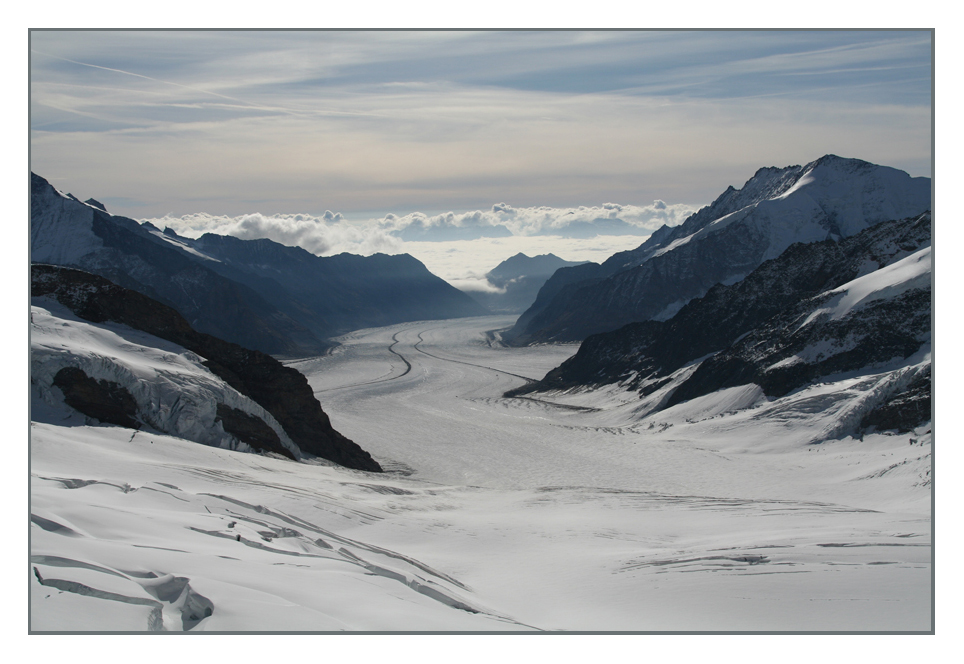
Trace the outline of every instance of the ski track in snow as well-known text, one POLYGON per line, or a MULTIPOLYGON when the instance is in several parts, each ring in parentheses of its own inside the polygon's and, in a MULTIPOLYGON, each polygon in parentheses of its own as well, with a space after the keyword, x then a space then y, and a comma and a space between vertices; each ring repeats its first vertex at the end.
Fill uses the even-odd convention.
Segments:
POLYGON ((732 411, 732 394, 704 398, 640 419, 637 400, 613 390, 505 400, 501 393, 543 374, 575 352, 576 346, 492 348, 484 333, 512 322, 507 316, 398 325, 347 334, 331 355, 287 363, 305 373, 336 428, 368 450, 390 472, 374 474, 317 463, 298 463, 210 447, 155 433, 69 421, 31 424, 31 629, 41 631, 109 630, 278 631, 749 630, 929 630, 931 625, 930 434, 924 431, 902 436, 878 434, 811 444, 871 380, 851 378, 732 411))

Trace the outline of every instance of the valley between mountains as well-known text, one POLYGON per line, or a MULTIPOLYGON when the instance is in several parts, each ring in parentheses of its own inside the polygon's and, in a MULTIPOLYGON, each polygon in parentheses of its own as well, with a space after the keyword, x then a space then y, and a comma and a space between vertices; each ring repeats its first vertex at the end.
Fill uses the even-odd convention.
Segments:
POLYGON ((932 268, 930 180, 865 162, 828 155, 803 166, 764 168, 674 228, 664 226, 637 248, 599 264, 517 255, 486 276, 494 290, 479 300, 453 288, 411 256, 318 256, 273 242, 208 235, 193 239, 109 213, 96 200, 81 201, 32 176, 29 628, 34 632, 127 631, 287 632, 726 631, 927 633, 932 630, 932 268))

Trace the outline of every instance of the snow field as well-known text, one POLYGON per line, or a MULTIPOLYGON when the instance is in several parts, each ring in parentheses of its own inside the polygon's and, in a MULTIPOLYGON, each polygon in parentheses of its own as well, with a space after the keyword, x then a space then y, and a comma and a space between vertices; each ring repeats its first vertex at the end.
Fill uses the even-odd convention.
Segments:
POLYGON ((82 424, 76 419, 32 423, 32 563, 47 585, 31 577, 32 629, 45 630, 362 631, 926 630, 930 628, 930 435, 925 428, 908 435, 875 434, 813 444, 839 417, 889 375, 844 377, 770 402, 751 387, 734 388, 649 415, 619 389, 504 400, 502 392, 542 375, 574 352, 577 347, 492 348, 483 333, 512 322, 506 317, 415 323, 352 333, 332 355, 290 363, 305 373, 334 426, 364 447, 390 472, 375 474, 312 463, 297 463, 205 446, 153 432, 82 424), (100 592, 84 594, 50 585, 50 579, 82 585, 100 592), (131 604, 115 595, 153 602, 131 604))

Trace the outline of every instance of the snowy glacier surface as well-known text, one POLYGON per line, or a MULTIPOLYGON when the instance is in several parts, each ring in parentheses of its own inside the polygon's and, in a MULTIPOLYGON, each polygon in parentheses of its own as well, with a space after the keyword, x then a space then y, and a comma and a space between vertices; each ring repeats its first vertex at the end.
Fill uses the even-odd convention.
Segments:
POLYGON ((576 351, 576 345, 503 348, 484 333, 512 324, 508 317, 418 322, 351 333, 331 355, 291 362, 305 374, 335 427, 370 452, 388 472, 375 474, 315 463, 288 461, 204 445, 154 431, 90 425, 81 417, 46 417, 31 424, 31 626, 32 630, 403 631, 929 630, 931 626, 930 428, 907 434, 823 439, 891 374, 845 376, 770 401, 754 386, 726 390, 650 415, 640 415, 640 399, 619 389, 506 399, 503 392, 544 374, 576 351))

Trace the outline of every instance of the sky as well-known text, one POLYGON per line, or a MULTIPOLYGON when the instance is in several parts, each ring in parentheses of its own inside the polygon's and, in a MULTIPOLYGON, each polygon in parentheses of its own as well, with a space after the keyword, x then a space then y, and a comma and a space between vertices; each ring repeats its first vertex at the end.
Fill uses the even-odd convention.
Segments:
POLYGON ((739 186, 760 167, 801 164, 831 152, 900 168, 914 175, 930 175, 931 36, 929 32, 821 31, 310 31, 36 31, 30 32, 31 167, 57 187, 99 199, 115 212, 136 218, 203 213, 219 215, 334 212, 350 218, 485 209, 502 202, 517 207, 668 203, 707 204, 729 185, 739 186))
MULTIPOLYGON (((633 247, 662 224, 674 225, 731 186, 740 187, 759 167, 803 164, 830 153, 900 168, 915 176, 931 174, 931 33, 920 31, 34 31, 30 33, 30 168, 63 191, 103 202, 109 211, 195 236, 207 232, 269 238, 323 255, 342 251, 399 253, 413 249, 414 228, 483 228, 480 237, 432 237, 495 247, 486 237, 500 224, 514 237, 550 236, 573 220, 619 219, 626 225, 557 246, 567 260, 598 260, 617 234, 627 236, 615 250, 633 247)), ((504 241, 501 253, 478 255, 477 264, 443 268, 445 250, 433 245, 413 254, 446 279, 465 279, 491 268, 527 243, 504 241)))

